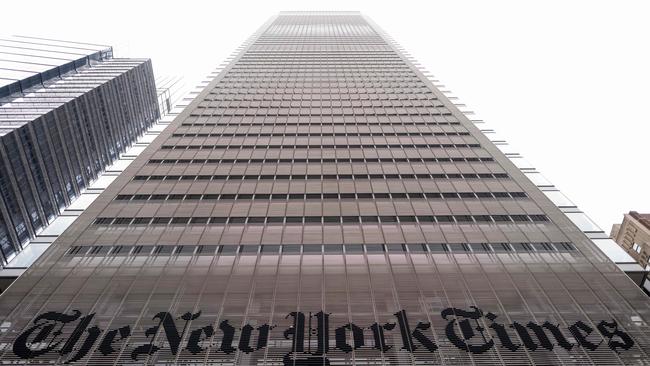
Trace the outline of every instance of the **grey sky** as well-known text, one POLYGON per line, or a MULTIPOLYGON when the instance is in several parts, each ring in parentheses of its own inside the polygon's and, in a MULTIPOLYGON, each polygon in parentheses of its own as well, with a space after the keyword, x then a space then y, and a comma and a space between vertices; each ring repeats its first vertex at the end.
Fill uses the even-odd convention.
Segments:
POLYGON ((513 1, 379 1, 331 0, 326 2, 292 1, 119 1, 105 2, 73 1, 7 1, 2 5, 0 33, 31 35, 114 45, 117 57, 150 57, 158 75, 183 75, 189 84, 194 84, 224 59, 268 18, 281 10, 360 10, 375 21, 484 120, 489 124, 606 231, 629 210, 650 212, 650 46, 650 3, 643 1, 553 1, 535 2, 513 1))

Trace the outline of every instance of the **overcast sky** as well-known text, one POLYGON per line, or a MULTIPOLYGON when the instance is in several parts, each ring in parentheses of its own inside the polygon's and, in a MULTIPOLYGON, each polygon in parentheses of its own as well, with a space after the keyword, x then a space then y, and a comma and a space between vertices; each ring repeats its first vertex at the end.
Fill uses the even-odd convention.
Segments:
POLYGON ((267 19, 280 10, 359 10, 369 16, 417 59, 480 117, 490 125, 607 232, 628 211, 650 212, 650 8, 648 1, 438 1, 376 0, 372 1, 332 0, 325 2, 267 0, 255 2, 241 0, 219 1, 49 1, 4 1, 1 12, 0 33, 39 36, 113 45, 117 57, 151 57, 157 75, 180 75, 192 86, 223 60, 267 19))

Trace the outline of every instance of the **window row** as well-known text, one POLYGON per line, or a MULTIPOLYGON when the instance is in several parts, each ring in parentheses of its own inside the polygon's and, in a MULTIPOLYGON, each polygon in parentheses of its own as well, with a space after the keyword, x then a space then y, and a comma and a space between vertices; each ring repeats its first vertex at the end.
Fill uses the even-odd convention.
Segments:
POLYGON ((203 99, 207 101, 236 100, 240 101, 261 100, 424 100, 437 101, 438 99, 431 92, 426 93, 410 94, 388 94, 384 93, 376 94, 346 94, 342 95, 325 93, 301 94, 296 95, 286 94, 281 95, 261 93, 233 94, 235 93, 220 93, 218 94, 212 93, 203 99))
MULTIPOLYGON (((287 125, 310 126, 321 126, 344 125, 369 126, 388 125, 403 125, 407 126, 414 125, 460 125, 460 122, 456 121, 430 121, 422 122, 406 121, 402 122, 386 121, 374 121, 370 122, 350 121, 324 121, 320 120, 316 121, 281 121, 271 120, 267 121, 263 120, 243 121, 228 121, 218 120, 203 122, 187 122, 187 120, 180 125, 183 126, 244 126, 249 125, 272 126, 287 125)), ((190 117, 201 117, 200 114, 191 113, 190 117)))
MULTIPOLYGON (((372 50, 365 48, 360 49, 348 48, 332 52, 332 50, 309 50, 285 48, 280 49, 274 48, 263 48, 255 47, 245 52, 244 58, 247 60, 254 59, 267 60, 265 59, 286 58, 290 59, 299 58, 337 58, 354 59, 358 58, 369 59, 382 58, 380 59, 402 60, 396 56, 398 54, 389 50, 391 49, 381 50, 376 49, 372 50)), ((298 29, 296 26, 290 34, 285 33, 281 35, 273 30, 271 34, 267 33, 260 36, 254 44, 258 46, 262 44, 281 44, 284 42, 295 45, 302 43, 315 43, 330 44, 334 42, 340 41, 340 44, 352 45, 386 44, 378 37, 363 36, 356 34, 350 38, 341 33, 329 32, 324 37, 310 32, 305 28, 301 28, 305 31, 297 33, 298 29)))
POLYGON ((438 158, 385 158, 318 158, 296 159, 201 159, 149 159, 148 164, 220 164, 243 163, 264 163, 268 164, 277 163, 314 163, 318 164, 323 163, 399 163, 410 162, 415 163, 438 162, 491 162, 495 160, 490 157, 466 157, 438 158))
POLYGON ((404 253, 422 254, 429 253, 435 254, 456 253, 497 253, 520 252, 524 253, 537 252, 545 253, 552 252, 572 252, 578 250, 571 242, 540 242, 538 243, 439 243, 417 244, 317 244, 249 245, 148 245, 82 246, 73 246, 69 248, 65 255, 72 257, 146 256, 168 255, 185 256, 242 255, 279 255, 322 254, 329 255, 338 254, 391 253, 395 254, 404 253))
POLYGON ((548 222, 549 220, 546 215, 525 215, 433 215, 411 216, 290 216, 246 216, 238 217, 234 216, 224 217, 100 217, 93 221, 95 225, 181 225, 193 224, 197 225, 212 224, 325 224, 393 223, 411 224, 415 223, 430 224, 436 223, 443 224, 504 223, 517 223, 548 222))
MULTIPOLYGON (((360 60, 356 63, 350 63, 354 60, 346 60, 334 61, 311 59, 313 60, 301 60, 300 62, 282 61, 271 62, 267 61, 260 61, 238 62, 231 70, 239 73, 240 75, 249 73, 249 71, 258 72, 318 72, 335 69, 342 71, 382 71, 384 70, 389 71, 406 72, 410 71, 408 66, 402 62, 383 62, 367 60, 360 60)), ((333 88, 386 88, 391 87, 391 83, 370 82, 364 83, 362 79, 360 83, 343 82, 330 86, 333 88)), ((414 88, 418 87, 418 82, 402 82, 403 88, 414 88)), ((224 81, 219 87, 233 85, 241 85, 242 83, 224 81)), ((312 88, 308 83, 301 87, 307 89, 312 88)), ((289 84, 280 82, 279 85, 284 85, 289 84)), ((258 84, 263 87, 266 84, 260 83, 258 84)))
MULTIPOLYGON (((259 59, 238 60, 232 70, 243 72, 250 69, 259 71, 282 70, 327 70, 335 67, 340 70, 361 70, 365 69, 370 70, 410 70, 407 64, 402 60, 398 58, 393 58, 390 60, 374 60, 366 58, 359 58, 358 62, 356 59, 336 60, 318 59, 314 58, 310 60, 302 60, 299 62, 293 62, 290 58, 284 62, 259 59)), ((359 42, 353 45, 361 45, 359 42)), ((304 45, 303 41, 298 44, 304 45)))
POLYGON ((345 97, 345 95, 362 95, 366 94, 391 95, 410 95, 417 94, 433 96, 433 93, 427 87, 407 88, 397 88, 369 86, 350 88, 343 87, 337 88, 266 88, 261 85, 259 87, 253 88, 244 88, 238 87, 236 88, 217 86, 210 92, 214 95, 235 94, 244 94, 289 95, 309 95, 313 94, 328 95, 332 95, 345 97))
MULTIPOLYGON (((396 82, 413 84, 422 80, 413 72, 407 69, 393 69, 380 68, 376 69, 364 68, 362 72, 336 72, 339 70, 333 68, 326 72, 315 71, 313 67, 307 68, 315 62, 329 62, 338 61, 345 62, 350 60, 335 60, 331 58, 322 58, 322 59, 311 57, 307 59, 299 57, 295 61, 298 66, 284 69, 269 69, 265 67, 258 69, 247 68, 245 71, 241 70, 242 63, 238 63, 221 81, 232 84, 247 82, 260 83, 272 82, 279 83, 293 82, 316 83, 330 83, 336 85, 351 83, 396 82)), ((268 65, 268 61, 272 61, 272 58, 267 56, 267 60, 263 60, 265 65, 268 65)), ((280 61, 286 61, 288 57, 276 58, 280 61)), ((368 64, 364 60, 360 60, 362 64, 368 64)))
MULTIPOLYGON (((370 70, 361 72, 357 71, 349 71, 345 72, 334 69, 329 69, 322 72, 289 70, 285 71, 252 71, 248 70, 244 72, 240 72, 233 70, 227 74, 235 77, 239 76, 243 77, 249 75, 258 75, 262 77, 302 77, 341 78, 352 77, 356 78, 369 77, 380 77, 384 76, 393 77, 418 77, 410 70, 370 70)), ((275 53, 285 58, 303 57, 305 55, 288 51, 280 53, 275 53)), ((258 57, 262 58, 275 57, 272 52, 264 52, 250 57, 248 52, 243 58, 258 57)), ((332 54, 324 53, 319 54, 313 53, 306 57, 326 57, 332 54)), ((347 54, 352 57, 357 55, 365 57, 374 53, 365 53, 347 54)))
MULTIPOLYGON (((384 61, 394 63, 403 63, 402 59, 395 54, 387 53, 364 52, 348 53, 325 53, 313 54, 315 53, 306 54, 294 53, 290 52, 286 54, 275 52, 247 52, 237 61, 237 65, 263 62, 276 64, 279 61, 289 61, 292 65, 298 63, 327 61, 332 62, 336 61, 340 62, 359 61, 371 62, 384 61)), ((309 44, 311 40, 306 39, 309 44)))
MULTIPOLYGON (((392 126, 385 124, 379 124, 363 126, 359 126, 337 125, 320 120, 324 124, 320 125, 288 125, 276 119, 269 118, 267 122, 272 121, 272 124, 258 125, 251 124, 242 126, 238 126, 218 125, 211 128, 178 128, 173 132, 180 133, 212 133, 216 134, 227 133, 243 133, 247 134, 274 133, 287 135, 291 134, 308 133, 314 135, 338 133, 346 134, 355 136, 358 134, 398 134, 405 133, 410 134, 431 133, 435 134, 440 132, 444 134, 449 133, 453 135, 464 133, 468 133, 467 129, 461 126, 439 126, 434 124, 417 126, 409 125, 392 126)), ((262 122, 267 118, 260 118, 255 120, 262 122)), ((227 118, 219 122, 225 122, 229 121, 227 118)))
POLYGON ((469 136, 470 132, 376 132, 360 133, 356 132, 326 133, 322 132, 318 133, 272 133, 255 132, 251 133, 176 133, 172 134, 172 137, 359 137, 382 136, 392 136, 396 137, 403 136, 469 136))
POLYGON ((330 124, 362 122, 388 124, 392 122, 396 123, 417 122, 439 122, 458 121, 457 117, 451 116, 362 116, 348 116, 342 117, 320 116, 294 116, 288 117, 264 116, 246 117, 236 116, 229 118, 223 118, 224 122, 273 122, 272 124, 282 125, 291 124, 295 122, 330 125, 330 124))
POLYGON ((412 100, 408 99, 395 100, 385 99, 368 100, 352 99, 333 99, 323 100, 311 99, 313 100, 291 99, 284 100, 215 100, 209 101, 203 100, 196 108, 256 108, 260 107, 267 108, 345 108, 377 108, 424 107, 445 107, 445 104, 437 100, 421 99, 412 100))
POLYGON ((491 173, 469 174, 462 174, 328 174, 322 175, 318 174, 300 175, 199 175, 138 175, 134 176, 133 180, 138 181, 145 181, 162 180, 171 181, 218 180, 316 180, 324 180, 331 179, 335 180, 348 179, 360 180, 373 179, 496 179, 509 178, 509 175, 505 173, 491 173))
POLYGON ((323 77, 299 76, 289 77, 282 77, 260 76, 260 74, 242 74, 238 76, 227 76, 221 79, 222 85, 236 85, 239 87, 245 87, 255 85, 262 85, 266 87, 292 87, 296 86, 304 88, 318 88, 322 87, 331 88, 354 88, 360 85, 363 87, 367 86, 380 87, 384 86, 389 87, 415 87, 422 85, 422 81, 415 75, 395 76, 369 76, 364 78, 360 77, 339 77, 335 76, 323 77))
MULTIPOLYGON (((254 62, 257 63, 268 62, 272 64, 277 64, 277 60, 286 60, 292 64, 295 59, 304 61, 309 60, 317 61, 324 60, 338 60, 342 62, 354 61, 375 62, 379 61, 391 63, 403 63, 403 61, 396 53, 380 52, 365 52, 343 53, 336 52, 320 53, 299 53, 289 51, 285 57, 283 53, 275 52, 253 52, 247 51, 243 58, 237 61, 237 65, 246 64, 254 62)), ((334 36, 328 40, 324 40, 315 34, 313 38, 309 36, 307 32, 302 35, 298 35, 299 38, 273 35, 266 34, 263 38, 267 41, 275 41, 301 44, 306 43, 318 43, 327 44, 333 42, 339 41, 343 44, 365 45, 370 44, 380 44, 379 39, 356 37, 349 39, 334 36)), ((261 42, 258 40, 256 44, 268 42, 261 42)))
MULTIPOLYGON (((374 50, 342 50, 334 52, 319 51, 299 52, 303 50, 292 50, 288 49, 276 50, 271 49, 269 50, 260 50, 258 51, 248 50, 241 59, 249 61, 252 60, 283 59, 318 59, 325 58, 330 59, 334 58, 349 59, 355 59, 360 58, 373 60, 378 58, 396 60, 401 60, 395 52, 374 50)), ((273 43, 284 41, 293 42, 297 40, 295 37, 271 36, 261 36, 266 40, 273 40, 273 43)), ((354 44, 381 44, 378 38, 354 37, 359 40, 354 44)), ((299 38, 309 43, 316 42, 321 38, 312 38, 305 34, 299 38)), ((266 41, 259 40, 254 44, 268 44, 266 41)), ((336 38, 343 43, 348 43, 345 39, 336 38)))
POLYGON ((189 115, 194 116, 213 116, 218 117, 241 116, 427 116, 431 115, 446 116, 452 116, 451 112, 445 108, 398 107, 382 108, 380 107, 372 108, 297 108, 251 107, 253 108, 206 108, 196 109, 189 115))
POLYGON ((221 145, 213 144, 207 144, 205 145, 162 145, 160 149, 171 149, 178 150, 199 149, 208 150, 219 149, 242 149, 246 148, 253 149, 269 149, 273 148, 296 149, 304 148, 321 149, 330 149, 334 148, 347 149, 373 148, 378 149, 385 149, 430 148, 480 148, 481 144, 356 144, 352 145, 348 144, 329 144, 325 145, 315 144, 268 144, 264 145, 250 144, 239 144, 233 145, 225 144, 221 145))
POLYGON ((463 199, 520 198, 527 198, 526 192, 437 192, 415 193, 360 193, 301 193, 249 194, 143 194, 121 194, 116 196, 115 200, 122 201, 175 200, 242 200, 246 199, 263 200, 278 200, 331 199, 337 200, 342 199, 463 199))
POLYGON ((249 76, 242 76, 246 73, 240 73, 240 76, 228 77, 222 78, 219 83, 219 88, 228 87, 246 88, 259 85, 265 88, 367 88, 365 87, 378 88, 418 88, 425 85, 415 74, 411 77, 369 77, 366 79, 358 77, 356 78, 329 78, 321 81, 315 78, 303 78, 299 77, 289 78, 272 78, 268 77, 264 78, 256 76, 258 74, 249 74, 249 76))
MULTIPOLYGON (((369 78, 393 78, 413 80, 419 80, 417 75, 411 71, 407 70, 402 71, 366 72, 361 73, 353 72, 337 72, 335 68, 327 72, 297 72, 292 70, 286 71, 278 71, 270 72, 264 71, 252 72, 248 71, 244 72, 231 71, 222 79, 227 80, 235 80, 248 79, 252 77, 258 79, 263 78, 283 80, 290 79, 323 80, 352 79, 365 80, 369 78)), ((346 61, 352 59, 376 60, 378 58, 371 54, 366 54, 348 55, 341 57, 330 54, 314 55, 316 54, 304 55, 287 53, 279 54, 266 54, 251 55, 247 54, 243 55, 240 61, 248 61, 261 60, 265 61, 288 60, 320 60, 324 59, 329 60, 339 60, 346 61)), ((399 60, 399 56, 394 56, 390 58, 394 60, 399 60)))

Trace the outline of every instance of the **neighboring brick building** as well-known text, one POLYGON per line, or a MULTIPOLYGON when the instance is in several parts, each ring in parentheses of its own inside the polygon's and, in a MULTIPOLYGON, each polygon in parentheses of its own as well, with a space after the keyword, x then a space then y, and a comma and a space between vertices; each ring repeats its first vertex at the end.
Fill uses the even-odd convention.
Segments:
POLYGON ((650 266, 650 214, 641 214, 635 211, 631 211, 624 215, 623 223, 613 225, 610 237, 614 240, 644 268, 650 266))

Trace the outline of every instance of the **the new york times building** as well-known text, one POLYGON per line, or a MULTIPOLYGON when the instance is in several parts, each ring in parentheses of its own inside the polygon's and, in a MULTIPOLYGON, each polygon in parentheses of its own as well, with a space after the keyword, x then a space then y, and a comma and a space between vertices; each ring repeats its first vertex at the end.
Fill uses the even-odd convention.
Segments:
MULTIPOLYGON (((469 120, 403 54, 376 25, 358 13, 289 13, 275 16, 250 38, 235 58, 25 275, 0 296, 0 349, 2 361, 9 364, 72 363, 90 365, 166 364, 203 365, 594 365, 641 365, 650 363, 650 305, 645 295, 469 120)), ((430 34, 430 48, 445 34, 430 34)), ((205 47, 212 47, 209 40, 219 35, 205 35, 205 47)))

